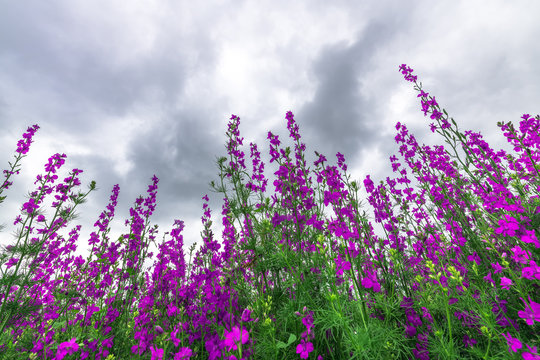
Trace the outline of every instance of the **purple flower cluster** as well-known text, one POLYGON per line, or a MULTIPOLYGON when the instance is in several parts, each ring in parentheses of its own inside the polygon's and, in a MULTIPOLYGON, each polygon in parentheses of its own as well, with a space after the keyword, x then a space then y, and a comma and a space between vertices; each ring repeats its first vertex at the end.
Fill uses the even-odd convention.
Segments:
MULTIPOLYGON (((357 182, 350 183, 344 155, 337 152, 337 166, 326 165, 327 158, 316 152, 314 178, 306 167, 303 144, 292 112, 285 113, 290 137, 295 143, 293 160, 290 147, 283 148, 278 136, 268 132, 270 162, 276 165, 273 196, 264 197, 268 182, 257 144, 250 143, 252 171, 249 175, 239 129, 240 118, 232 114, 227 131, 227 157, 218 159, 224 204, 222 210, 223 244, 214 239, 208 195, 204 195, 202 245, 187 264, 183 248, 183 222, 175 219, 169 240, 161 243, 151 271, 142 269, 151 242, 155 241, 157 226, 151 229, 149 219, 155 210, 158 179, 154 175, 146 198, 139 197, 130 211, 130 231, 115 242, 107 237, 120 189, 115 185, 109 204, 94 225, 98 230, 90 235, 91 252, 87 260, 73 256, 80 226, 73 229, 66 240, 58 233, 73 217, 73 211, 96 186, 93 181, 87 194, 73 192, 83 170, 74 169, 62 183, 54 185, 67 155, 54 154, 45 166, 46 175, 37 175, 38 188, 23 205, 14 225, 21 224, 18 244, 7 246, 0 259, 8 274, 0 285, 0 331, 6 344, 0 345, 0 352, 27 352, 31 358, 118 358, 183 359, 198 358, 239 360, 253 358, 273 347, 272 357, 324 358, 321 354, 345 357, 355 355, 362 336, 350 330, 352 325, 368 329, 383 328, 381 344, 374 340, 370 348, 361 349, 364 356, 391 358, 396 348, 403 358, 429 359, 438 355, 459 358, 480 354, 487 358, 503 353, 518 353, 525 360, 540 359, 536 345, 540 315, 540 279, 539 254, 540 196, 530 196, 540 192, 540 136, 540 117, 523 116, 518 135, 511 123, 499 125, 519 157, 492 150, 479 133, 461 133, 434 99, 416 85, 425 117, 430 113, 430 130, 443 136, 457 156, 453 156, 442 146, 420 146, 404 124, 397 122, 395 139, 404 162, 390 156, 392 168, 400 177, 375 184, 368 174, 363 181, 376 223, 380 223, 387 236, 383 240, 374 235, 372 224, 358 211, 357 182), (46 196, 54 193, 55 217, 49 221, 40 208, 46 196), (419 189, 413 189, 408 170, 401 165, 406 164, 419 182, 419 189), (293 335, 287 345, 278 339, 301 332, 299 343, 293 335), (233 184, 235 198, 228 195, 223 181, 233 184), (466 154, 465 164, 455 150, 459 144, 466 154), (335 216, 322 215, 329 206, 335 216), (259 195, 254 204, 250 195, 259 195)), ((33 134, 40 128, 35 124, 18 143, 18 157, 0 191, 12 185, 8 181, 22 155, 28 152, 33 134)), ((417 83, 411 69, 404 64, 399 69, 407 81, 417 83)))

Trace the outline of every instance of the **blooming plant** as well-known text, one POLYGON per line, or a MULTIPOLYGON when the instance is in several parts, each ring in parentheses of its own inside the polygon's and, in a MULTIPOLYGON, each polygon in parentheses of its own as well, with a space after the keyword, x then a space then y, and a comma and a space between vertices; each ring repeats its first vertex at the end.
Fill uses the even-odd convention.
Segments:
MULTIPOLYGON (((398 150, 420 185, 416 192, 396 156, 391 156, 392 169, 401 175, 375 186, 369 175, 363 181, 376 222, 382 225, 386 238, 377 237, 365 211, 359 214, 358 183, 350 180, 343 154, 337 153, 337 166, 326 165, 326 158, 316 152, 315 169, 306 168, 305 149, 292 113, 285 114, 290 137, 295 141, 293 160, 290 147, 281 148, 279 137, 269 132, 271 162, 276 162, 275 194, 267 198, 263 164, 256 144, 250 143, 253 172, 248 173, 239 130, 240 119, 233 115, 226 134, 228 156, 217 159, 220 181, 209 185, 224 196, 222 245, 213 238, 210 208, 204 203, 202 245, 186 264, 183 249, 183 222, 176 219, 168 242, 164 238, 151 270, 142 269, 151 242, 155 242, 156 225, 151 230, 149 219, 155 208, 158 179, 154 176, 146 198, 139 197, 131 211, 130 232, 112 242, 107 236, 120 188, 115 185, 110 203, 94 225, 100 229, 90 235, 91 252, 87 259, 73 256, 80 226, 73 229, 67 241, 57 232, 75 218, 74 210, 96 186, 92 180, 88 194, 71 192, 79 184, 77 168, 57 186, 57 171, 64 163, 65 154, 55 154, 44 168, 48 174, 36 176, 40 185, 23 206, 13 225, 21 224, 15 244, 6 246, 0 256, 0 315, 0 357, 7 359, 317 359, 538 359, 540 308, 539 228, 540 224, 539 117, 522 116, 519 135, 511 123, 498 123, 517 155, 492 150, 479 133, 460 132, 455 121, 418 86, 410 68, 402 64, 400 71, 419 90, 424 115, 431 113, 430 131, 439 133, 453 150, 453 155, 442 146, 420 146, 402 123, 396 123, 398 150), (45 197, 55 191, 55 215, 49 222, 41 209, 45 197), (465 154, 465 160, 457 152, 458 141, 465 154), (322 215, 329 205, 335 216, 322 215)), ((25 133, 16 150, 19 154, 0 190, 8 189, 19 162, 25 155, 38 128, 37 124, 25 133)))

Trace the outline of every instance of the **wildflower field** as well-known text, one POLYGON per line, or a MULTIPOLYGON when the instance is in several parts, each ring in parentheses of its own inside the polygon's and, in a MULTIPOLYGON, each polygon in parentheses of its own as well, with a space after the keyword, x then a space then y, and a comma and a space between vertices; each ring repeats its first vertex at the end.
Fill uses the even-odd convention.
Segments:
MULTIPOLYGON (((74 255, 80 225, 72 229, 67 240, 57 233, 73 219, 75 209, 97 185, 93 180, 87 193, 73 193, 83 170, 75 169, 56 186, 66 154, 54 154, 34 184, 39 184, 12 223, 20 226, 14 244, 0 244, 0 359, 326 359, 540 359, 538 349, 540 337, 540 234, 540 116, 523 115, 517 132, 512 123, 497 123, 509 143, 513 144, 514 154, 493 150, 480 134, 470 131, 460 132, 456 123, 418 83, 405 63, 398 68, 407 81, 414 83, 425 116, 431 116, 430 130, 443 138, 449 146, 420 146, 404 124, 396 123, 396 140, 402 160, 394 155, 389 159, 397 178, 375 184, 368 174, 363 181, 371 210, 362 212, 358 194, 361 184, 350 180, 343 154, 337 153, 337 166, 329 164, 325 156, 318 153, 312 169, 305 161, 306 145, 300 142, 299 128, 291 111, 286 113, 287 127, 295 147, 282 147, 278 137, 268 132, 270 163, 276 162, 275 180, 268 185, 257 144, 250 143, 251 166, 247 165, 239 130, 240 118, 232 115, 226 132, 228 157, 218 158, 219 182, 210 182, 211 188, 224 195, 220 221, 224 227, 222 245, 213 237, 210 206, 203 204, 203 245, 189 248, 189 260, 183 248, 183 222, 176 219, 168 237, 164 237, 151 270, 141 271, 145 259, 154 258, 148 246, 156 241, 157 226, 151 227, 149 219, 155 209, 158 179, 154 176, 146 198, 139 197, 130 212, 130 232, 113 241, 107 237, 120 187, 116 184, 106 209, 99 217, 88 242, 92 250, 87 259, 74 255), (52 220, 40 206, 47 195, 54 195, 52 220), (370 213, 385 232, 385 238, 374 235, 370 213), (420 182, 418 188, 409 187, 411 174, 420 182), (274 195, 265 197, 267 185, 273 186, 274 195), (460 145, 467 158, 461 158, 455 149, 460 145), (323 215, 325 209, 332 209, 333 215, 323 215)), ((0 194, 9 188, 39 126, 30 127, 18 143, 16 160, 0 188, 0 194)))

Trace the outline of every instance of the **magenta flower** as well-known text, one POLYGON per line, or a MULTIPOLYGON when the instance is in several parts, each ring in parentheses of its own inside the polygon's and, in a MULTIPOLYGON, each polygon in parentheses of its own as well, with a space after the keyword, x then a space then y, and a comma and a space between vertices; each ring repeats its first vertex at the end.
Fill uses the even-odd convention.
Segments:
POLYGON ((26 133, 22 135, 25 140, 22 140, 24 139, 19 140, 17 146, 18 146, 16 152, 17 152, 24 155, 25 154, 29 151, 30 145, 32 142, 32 138, 33 136, 40 127, 37 124, 32 127, 28 127, 26 133))
POLYGON ((413 337, 417 332, 416 327, 410 325, 406 325, 406 329, 405 330, 407 337, 413 337))
POLYGON ((313 351, 314 349, 314 347, 312 343, 311 342, 307 342, 307 344, 303 338, 298 346, 297 344, 296 352, 300 354, 300 356, 302 359, 306 359, 309 357, 309 353, 313 351))
POLYGON ((495 233, 500 234, 504 236, 515 236, 516 232, 519 228, 519 224, 517 220, 511 216, 510 216, 506 214, 504 215, 506 219, 500 219, 498 222, 499 226, 500 227, 495 230, 495 233))
POLYGON ((511 279, 505 277, 501 277, 501 287, 506 290, 508 290, 512 284, 513 284, 511 279))
POLYGON ((524 302, 525 306, 525 311, 518 311, 518 316, 519 314, 520 318, 525 319, 527 324, 531 327, 534 323, 534 321, 536 321, 540 322, 540 304, 535 302, 530 299, 530 295, 528 297, 530 304, 531 305, 527 305, 527 304, 520 296, 520 299, 524 302))
POLYGON ((516 246, 511 249, 513 253, 511 257, 513 260, 519 263, 523 264, 527 264, 529 259, 531 255, 531 253, 522 249, 518 246, 516 246))
POLYGON ((176 337, 179 330, 180 329, 175 328, 175 330, 171 333, 170 338, 173 342, 176 347, 180 345, 181 341, 176 337))
POLYGON ((474 338, 470 338, 467 334, 465 334, 463 340, 464 345, 465 343, 465 347, 471 347, 477 343, 477 342, 474 338))
POLYGON ((247 309, 243 309, 245 310, 242 313, 241 320, 244 322, 248 322, 253 321, 253 320, 250 315, 251 315, 251 310, 247 309))
POLYGON ((495 274, 503 272, 502 271, 502 269, 504 269, 498 262, 495 264, 492 263, 491 266, 493 267, 494 271, 495 274))
POLYGON ((19 259, 15 258, 10 258, 8 262, 6 264, 7 266, 7 270, 8 269, 16 264, 17 264, 17 263, 19 259))
POLYGON ((75 338, 72 338, 70 341, 62 343, 58 346, 57 353, 55 359, 56 360, 62 360, 65 356, 69 354, 73 354, 74 352, 78 351, 79 347, 77 343, 75 338))
POLYGON ((381 288, 380 284, 377 280, 376 275, 371 272, 368 271, 368 276, 362 279, 361 284, 367 289, 372 288, 376 292, 380 292, 381 288))
POLYGON ((373 182, 370 178, 370 175, 367 175, 365 180, 364 181, 364 185, 367 192, 370 193, 374 191, 374 186, 373 182))
POLYGON ((521 236, 521 241, 525 243, 530 243, 534 244, 536 248, 540 248, 540 241, 536 238, 535 231, 533 230, 525 230, 525 234, 521 236))
POLYGON ((189 359, 192 355, 192 351, 190 348, 186 347, 182 347, 179 352, 175 354, 174 360, 185 360, 189 359))
MULTIPOLYGON (((302 323, 308 328, 314 327, 313 326, 313 311, 309 311, 307 315, 302 319, 302 323)), ((306 309, 306 307, 304 307, 304 312, 306 309)))
POLYGON ((151 359, 154 360, 163 360, 164 353, 164 349, 159 349, 156 347, 152 346, 150 347, 151 353, 151 359))
POLYGON ((540 267, 536 265, 535 261, 531 260, 528 267, 524 267, 522 270, 522 277, 531 280, 535 279, 535 278, 540 280, 540 267))
POLYGON ((236 343, 240 341, 241 339, 242 344, 245 344, 249 338, 249 333, 244 329, 242 329, 242 334, 240 334, 240 329, 236 326, 232 329, 231 333, 226 330, 225 331, 225 345, 229 347, 228 351, 234 350, 238 349, 236 343))
POLYGON ((513 338, 510 334, 511 333, 503 334, 505 333, 501 334, 506 338, 508 346, 510 347, 509 350, 510 352, 510 349, 514 352, 522 348, 522 343, 517 338, 513 338))
POLYGON ((429 311, 426 307, 422 307, 423 316, 428 322, 433 323, 433 319, 432 316, 429 311))
POLYGON ((28 202, 24 203, 23 206, 22 211, 24 211, 26 210, 29 215, 33 213, 34 209, 40 208, 39 207, 38 203, 37 205, 34 198, 30 198, 28 202))
POLYGON ((483 277, 483 279, 490 282, 494 285, 495 285, 495 281, 492 279, 492 275, 490 271, 487 276, 483 277))
POLYGON ((526 345, 527 347, 530 352, 524 351, 522 354, 522 358, 525 360, 540 360, 540 357, 537 351, 537 347, 533 345, 532 349, 527 343, 526 345))
POLYGON ((339 254, 337 259, 334 260, 336 264, 336 269, 337 267, 336 273, 338 276, 342 276, 345 269, 346 270, 350 270, 351 268, 351 264, 350 262, 343 259, 342 260, 341 254, 339 254))

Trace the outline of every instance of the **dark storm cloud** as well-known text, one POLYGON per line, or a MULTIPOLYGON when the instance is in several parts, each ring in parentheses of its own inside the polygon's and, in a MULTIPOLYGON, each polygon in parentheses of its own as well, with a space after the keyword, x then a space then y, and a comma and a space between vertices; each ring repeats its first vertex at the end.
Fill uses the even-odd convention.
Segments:
MULTIPOLYGON (((216 156, 226 155, 225 148, 225 135, 214 136, 208 131, 211 123, 218 123, 221 119, 216 119, 216 114, 212 114, 208 111, 186 111, 170 113, 170 119, 164 121, 164 125, 152 129, 131 141, 129 146, 128 157, 138 165, 131 170, 127 176, 134 181, 129 181, 129 187, 133 189, 146 189, 151 182, 151 177, 155 174, 160 180, 158 186, 158 197, 166 200, 159 204, 154 219, 172 224, 172 217, 185 217, 189 214, 202 214, 202 195, 210 193, 208 184, 211 179, 217 179, 218 168, 213 166, 216 156)), ((223 134, 227 128, 223 125, 223 134)))
MULTIPOLYGON (((395 31, 387 24, 380 22, 371 22, 364 31, 357 32, 357 39, 351 45, 341 42, 324 47, 313 62, 311 68, 317 84, 314 98, 297 112, 297 117, 302 122, 301 131, 312 148, 325 156, 333 165, 336 161, 336 153, 340 151, 345 157, 347 163, 354 163, 363 150, 372 148, 390 140, 381 136, 381 125, 373 116, 373 106, 361 94, 360 90, 364 77, 369 72, 377 48, 385 45, 395 31)), ((316 160, 312 150, 307 152, 316 160)))

